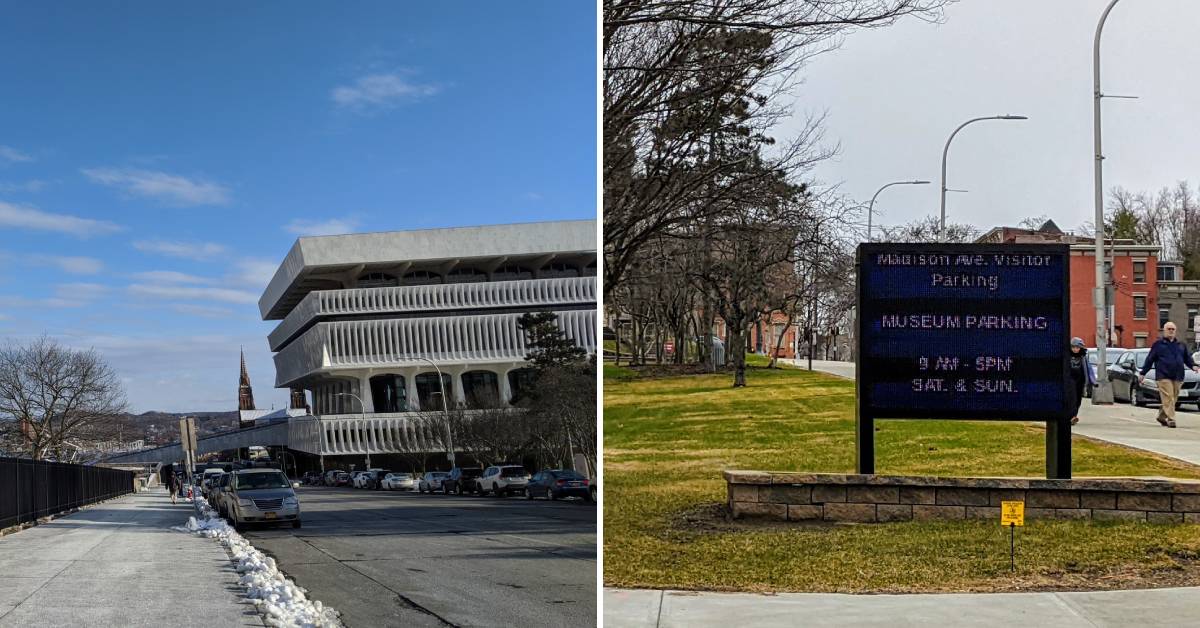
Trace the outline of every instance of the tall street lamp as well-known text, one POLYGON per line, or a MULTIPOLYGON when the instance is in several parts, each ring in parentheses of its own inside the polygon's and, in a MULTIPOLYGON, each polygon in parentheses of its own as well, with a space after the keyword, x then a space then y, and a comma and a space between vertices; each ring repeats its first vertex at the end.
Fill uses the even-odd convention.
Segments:
POLYGON ((957 133, 969 124, 986 120, 1027 120, 1027 116, 1013 115, 998 115, 970 119, 958 126, 951 134, 947 140, 943 152, 941 166, 940 220, 939 225, 939 241, 944 241, 946 226, 946 194, 948 190, 946 184, 947 160, 948 151, 951 143, 957 133))
MULTIPOLYGON (((365 425, 365 405, 360 397, 352 393, 336 393, 337 396, 349 396, 354 398, 359 402, 361 411, 361 417, 365 425)), ((366 448, 366 463, 367 469, 371 469, 369 447, 366 448)))
MULTIPOLYGON (((1094 36, 1093 60, 1094 166, 1095 258, 1095 267, 1096 279, 1094 294, 1096 329, 1097 364, 1106 365, 1107 327, 1105 323, 1107 308, 1105 288, 1104 254, 1104 222, 1102 174, 1101 111, 1101 100, 1104 96, 1101 91, 1100 82, 1100 49, 1101 35, 1106 19, 1118 0, 1111 0, 1100 17, 1094 36)), ((1093 405, 1108 405, 1113 403, 1113 394, 1106 368, 1098 368, 1096 375, 1097 381, 1093 389, 1092 398, 1093 405)))
POLYGON ((438 366, 432 359, 425 357, 414 357, 414 359, 429 363, 437 371, 443 409, 444 420, 446 421, 445 430, 447 438, 448 448, 447 455, 452 468, 455 464, 455 457, 453 445, 453 438, 449 423, 449 418, 446 399, 446 394, 443 375, 438 366))
POLYGON ((930 183, 929 181, 921 180, 913 180, 911 181, 897 181, 886 184, 877 190, 870 202, 868 213, 868 224, 867 241, 872 242, 872 226, 873 206, 878 195, 886 188, 897 185, 921 185, 930 183))

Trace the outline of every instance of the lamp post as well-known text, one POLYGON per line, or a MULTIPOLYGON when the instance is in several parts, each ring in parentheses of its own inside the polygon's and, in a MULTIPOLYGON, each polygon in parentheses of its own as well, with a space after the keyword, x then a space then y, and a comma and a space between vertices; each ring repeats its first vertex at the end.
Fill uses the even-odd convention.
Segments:
MULTIPOLYGON (((1101 110, 1101 100, 1103 96, 1100 85, 1100 49, 1101 35, 1106 19, 1118 0, 1111 0, 1100 17, 1094 36, 1093 61, 1094 164, 1095 260, 1095 281, 1094 298, 1096 321, 1096 332, 1097 364, 1102 365, 1106 364, 1107 327, 1105 321, 1108 309, 1106 301, 1104 261, 1104 222, 1102 174, 1101 110)), ((1096 374, 1096 383, 1093 389, 1092 398, 1093 405, 1109 405, 1113 403, 1113 394, 1106 368, 1099 368, 1096 374)))
POLYGON ((872 241, 871 235, 872 233, 872 226, 873 206, 878 195, 886 188, 897 185, 918 185, 929 184, 929 181, 919 180, 914 180, 910 181, 897 181, 886 184, 877 190, 870 201, 868 213, 868 223, 867 242, 872 241))
MULTIPOLYGON (((354 398, 359 402, 360 406, 362 420, 365 424, 365 405, 361 399, 356 395, 352 393, 336 393, 336 396, 349 396, 354 398)), ((367 470, 371 468, 369 448, 367 448, 366 455, 366 464, 367 470)))
POLYGON ((452 431, 448 423, 449 419, 443 375, 438 366, 432 359, 424 357, 415 357, 414 359, 420 360, 428 363, 434 368, 438 375, 439 387, 440 386, 444 418, 448 422, 445 426, 448 446, 447 456, 452 468, 455 464, 455 456, 454 452, 452 431))
POLYGON ((946 194, 948 190, 946 186, 947 158, 950 145, 956 134, 969 124, 986 120, 1027 120, 1027 116, 1013 115, 999 115, 974 118, 966 121, 957 127, 951 134, 947 140, 943 152, 941 166, 940 218, 938 241, 944 241, 946 225, 946 194))

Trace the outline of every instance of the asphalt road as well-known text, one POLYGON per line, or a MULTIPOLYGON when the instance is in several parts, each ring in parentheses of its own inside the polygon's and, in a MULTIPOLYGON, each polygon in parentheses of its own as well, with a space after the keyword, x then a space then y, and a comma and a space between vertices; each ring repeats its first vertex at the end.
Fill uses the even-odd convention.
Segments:
POLYGON ((552 502, 522 498, 463 497, 341 488, 305 487, 299 490, 303 529, 284 528, 252 530, 243 533, 258 549, 274 557, 281 569, 310 592, 310 597, 338 609, 347 627, 390 626, 595 626, 597 585, 596 506, 579 500, 552 502))

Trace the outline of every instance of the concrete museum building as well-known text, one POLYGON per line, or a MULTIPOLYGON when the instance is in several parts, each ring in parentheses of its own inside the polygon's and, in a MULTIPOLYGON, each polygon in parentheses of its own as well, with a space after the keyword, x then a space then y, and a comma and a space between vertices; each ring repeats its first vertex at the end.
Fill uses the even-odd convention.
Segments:
POLYGON ((276 368, 276 386, 310 394, 313 419, 291 421, 290 447, 315 454, 338 455, 438 450, 416 412, 442 409, 444 388, 447 408, 465 408, 513 404, 528 392, 530 371, 525 361, 526 343, 517 321, 526 312, 553 311, 564 334, 591 354, 596 352, 596 222, 582 220, 298 238, 258 302, 263 319, 281 321, 268 337, 276 368))

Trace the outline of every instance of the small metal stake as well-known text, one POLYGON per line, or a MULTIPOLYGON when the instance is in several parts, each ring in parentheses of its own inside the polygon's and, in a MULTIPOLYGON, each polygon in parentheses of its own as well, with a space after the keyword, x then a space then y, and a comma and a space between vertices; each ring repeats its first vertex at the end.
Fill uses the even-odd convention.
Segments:
POLYGON ((1010 523, 1010 572, 1015 572, 1015 523, 1010 523))

